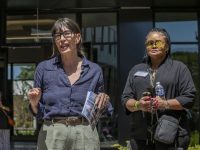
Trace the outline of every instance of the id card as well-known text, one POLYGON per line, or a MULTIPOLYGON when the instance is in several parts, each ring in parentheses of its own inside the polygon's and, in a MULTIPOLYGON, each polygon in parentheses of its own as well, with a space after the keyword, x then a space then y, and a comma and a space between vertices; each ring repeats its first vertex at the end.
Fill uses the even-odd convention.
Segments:
POLYGON ((137 71, 134 75, 134 76, 145 77, 149 74, 148 73, 147 71, 137 71))

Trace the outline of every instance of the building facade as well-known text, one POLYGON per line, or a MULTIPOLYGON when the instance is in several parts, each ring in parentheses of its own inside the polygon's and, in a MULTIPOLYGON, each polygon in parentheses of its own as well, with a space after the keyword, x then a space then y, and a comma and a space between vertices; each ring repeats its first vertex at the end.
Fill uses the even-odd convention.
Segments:
POLYGON ((120 99, 126 80, 128 73, 132 66, 140 62, 145 54, 145 37, 148 31, 153 27, 161 27, 166 29, 169 33, 171 37, 172 49, 172 56, 176 59, 183 61, 189 68, 192 74, 198 92, 192 113, 194 118, 191 127, 193 131, 199 131, 199 84, 200 71, 199 67, 200 63, 199 47, 200 19, 199 9, 200 3, 198 0, 192 0, 188 1, 184 0, 167 0, 108 0, 67 0, 56 0, 52 1, 38 0, 23 0, 19 1, 11 0, 2 0, 1 4, 0 19, 0 77, 0 90, 3 91, 4 103, 12 108, 13 112, 13 117, 16 123, 12 130, 12 136, 16 139, 27 139, 34 140, 37 134, 39 124, 28 111, 28 101, 26 95, 27 90, 32 86, 34 70, 37 64, 41 61, 50 57, 51 53, 51 35, 50 30, 55 20, 62 17, 68 17, 77 21, 81 28, 83 36, 85 55, 91 60, 101 65, 104 73, 106 92, 110 95, 112 104, 114 107, 114 115, 110 118, 102 118, 98 125, 98 129, 102 143, 108 143, 114 141, 118 141, 122 143, 129 138, 130 120, 129 116, 126 116, 121 105, 120 99))

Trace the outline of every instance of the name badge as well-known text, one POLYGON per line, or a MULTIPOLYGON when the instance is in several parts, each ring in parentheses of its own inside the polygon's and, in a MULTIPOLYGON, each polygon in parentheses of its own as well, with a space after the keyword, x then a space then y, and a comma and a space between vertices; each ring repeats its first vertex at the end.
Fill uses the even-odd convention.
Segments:
POLYGON ((135 76, 146 77, 148 74, 148 72, 146 71, 138 71, 133 75, 135 76))

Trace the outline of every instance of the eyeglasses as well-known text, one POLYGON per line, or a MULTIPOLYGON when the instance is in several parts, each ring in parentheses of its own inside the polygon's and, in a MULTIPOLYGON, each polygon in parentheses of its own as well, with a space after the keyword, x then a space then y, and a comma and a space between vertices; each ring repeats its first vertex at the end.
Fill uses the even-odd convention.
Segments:
POLYGON ((53 36, 56 41, 61 39, 62 34, 64 38, 71 38, 72 36, 72 32, 70 31, 65 31, 63 32, 59 32, 54 34, 53 36))
POLYGON ((165 42, 160 40, 153 41, 149 40, 151 41, 147 41, 145 44, 147 49, 148 48, 155 48, 153 47, 159 48, 163 48, 165 44, 165 42))

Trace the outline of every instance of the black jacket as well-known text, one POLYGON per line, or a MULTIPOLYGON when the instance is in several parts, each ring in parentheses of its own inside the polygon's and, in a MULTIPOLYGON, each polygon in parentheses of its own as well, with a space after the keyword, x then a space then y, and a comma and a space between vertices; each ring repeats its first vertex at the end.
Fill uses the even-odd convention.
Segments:
MULTIPOLYGON (((156 73, 155 82, 160 82, 165 90, 165 95, 166 99, 171 99, 176 98, 184 108, 189 109, 193 106, 196 90, 192 78, 191 74, 189 70, 186 65, 179 61, 173 60, 171 58, 167 58, 159 67, 156 73)), ((128 78, 122 95, 122 103, 124 107, 127 100, 132 99, 138 100, 142 97, 142 93, 149 90, 151 87, 150 82, 150 78, 149 74, 145 76, 139 76, 135 73, 139 71, 149 72, 149 65, 145 63, 142 63, 135 66, 130 70, 128 78)), ((151 119, 151 113, 145 113, 141 111, 137 111, 132 113, 125 108, 127 114, 131 113, 132 117, 132 136, 137 139, 146 140, 147 138, 147 130, 151 125, 150 121, 151 119)), ((172 115, 178 118, 182 115, 180 124, 183 128, 187 128, 186 119, 186 114, 184 110, 179 111, 177 110, 167 110, 163 112, 159 112, 158 111, 159 115, 163 113, 172 115)))

